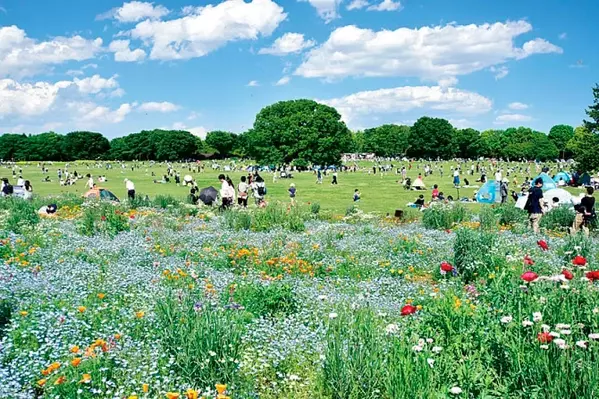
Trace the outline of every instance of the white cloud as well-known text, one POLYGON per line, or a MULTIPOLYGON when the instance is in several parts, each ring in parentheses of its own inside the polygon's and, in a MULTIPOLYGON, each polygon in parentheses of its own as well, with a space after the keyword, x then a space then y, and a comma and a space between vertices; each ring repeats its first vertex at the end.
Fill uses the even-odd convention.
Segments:
POLYGON ((508 105, 508 107, 509 109, 514 110, 524 110, 528 108, 529 106, 526 104, 519 102, 513 102, 508 105))
POLYGON ((504 78, 505 77, 509 74, 509 69, 505 66, 496 67, 492 65, 489 69, 494 75, 495 80, 499 80, 504 78))
POLYGON ((377 5, 372 5, 368 7, 368 10, 373 11, 395 11, 400 9, 401 5, 400 1, 388 0, 383 0, 377 5))
POLYGON ((64 74, 71 76, 79 76, 84 74, 85 73, 81 70, 69 70, 64 74))
POLYGON ((275 85, 278 86, 286 85, 290 82, 291 78, 288 76, 284 76, 278 80, 275 85))
POLYGON ((142 104, 137 108, 141 111, 146 112, 157 112, 164 113, 173 112, 179 109, 178 105, 168 102, 147 102, 142 104))
POLYGON ((197 119, 200 115, 200 114, 194 111, 192 111, 187 118, 187 120, 193 120, 197 119))
POLYGON ((59 64, 69 61, 82 61, 92 58, 102 50, 102 39, 88 40, 80 36, 66 37, 55 37, 47 41, 39 42, 26 36, 25 31, 14 25, 10 26, 0 27, 0 77, 12 76, 19 77, 33 75, 42 70, 45 66, 59 64))
POLYGON ((281 7, 272 0, 253 0, 247 4, 244 0, 229 0, 216 5, 208 5, 198 10, 193 14, 167 21, 158 21, 146 20, 139 23, 130 31, 126 33, 133 38, 141 40, 151 46, 150 58, 162 60, 188 59, 203 56, 231 41, 242 40, 254 40, 261 36, 269 36, 287 16, 281 7))
POLYGON ((114 53, 114 57, 115 61, 120 62, 133 62, 142 61, 146 56, 146 52, 142 49, 136 49, 132 51, 129 46, 131 42, 128 40, 113 40, 109 46, 109 50, 114 53))
POLYGON ((297 0, 303 2, 307 2, 315 8, 320 18, 322 18, 326 24, 339 17, 338 9, 343 0, 297 0))
POLYGON ((402 28, 392 31, 387 30, 375 31, 368 29, 362 29, 352 25, 338 28, 333 31, 325 43, 308 52, 305 61, 296 69, 295 74, 306 77, 333 79, 338 79, 350 76, 403 76, 437 80, 444 77, 463 75, 488 68, 512 60, 521 59, 537 53, 562 52, 560 48, 540 39, 529 41, 520 48, 514 45, 515 38, 532 30, 532 26, 526 21, 474 25, 461 25, 449 24, 444 26, 424 27, 414 29, 402 28))
POLYGON ((116 89, 120 86, 116 79, 118 75, 115 75, 108 79, 103 78, 97 74, 83 79, 74 78, 73 83, 77 85, 78 89, 81 93, 88 94, 96 94, 104 90, 109 89, 116 89))
POLYGON ((252 80, 245 86, 250 87, 257 87, 259 86, 259 82, 255 80, 252 80))
POLYGON ((449 119, 449 121, 455 128, 462 129, 468 128, 473 126, 475 123, 467 119, 462 118, 460 119, 449 119))
POLYGON ((559 37, 560 40, 565 40, 567 38, 567 34, 568 33, 564 32, 560 34, 559 37))
POLYGON ((304 35, 297 33, 286 33, 281 37, 276 39, 272 46, 268 48, 263 48, 259 50, 259 54, 266 54, 282 56, 292 53, 298 53, 308 48, 313 47, 316 43, 312 40, 305 40, 304 35))
POLYGON ((369 2, 365 0, 353 0, 347 7, 348 11, 349 10, 361 9, 369 5, 369 2))
POLYGON ((125 23, 137 22, 143 19, 149 18, 150 19, 158 19, 168 14, 170 11, 163 6, 159 5, 154 6, 154 4, 149 2, 132 1, 130 2, 124 3, 122 7, 116 8, 97 16, 96 19, 99 20, 109 19, 113 18, 120 22, 125 23))
POLYGON ((200 139, 205 139, 207 134, 207 129, 201 126, 195 127, 188 127, 185 123, 181 122, 177 122, 175 123, 174 123, 171 129, 174 130, 181 130, 190 132, 192 135, 202 138, 200 139))
POLYGON ((98 65, 93 63, 89 63, 91 64, 87 64, 82 67, 83 70, 91 68, 92 69, 97 69, 98 67, 98 65))
POLYGON ((525 122, 530 121, 533 119, 531 117, 527 115, 517 114, 505 114, 497 116, 494 123, 497 124, 501 124, 519 122, 525 122))
POLYGON ((54 131, 58 129, 63 126, 64 126, 64 123, 60 122, 50 122, 48 123, 47 123, 42 126, 44 130, 49 131, 54 131))
POLYGON ((113 98, 117 97, 121 97, 125 95, 125 91, 121 88, 117 88, 111 92, 109 96, 113 98))
POLYGON ((458 82, 458 79, 454 77, 446 77, 448 78, 443 78, 439 80, 438 85, 443 88, 448 87, 456 86, 458 82))
POLYGON ((13 115, 20 116, 31 116, 44 114, 52 107, 56 100, 60 90, 70 86, 73 82, 65 81, 61 81, 53 84, 48 82, 26 83, 20 83, 10 79, 0 80, 0 117, 13 115))
POLYGON ((106 123, 113 124, 122 122, 128 114, 132 111, 133 107, 131 104, 125 103, 120 105, 118 109, 112 110, 105 106, 101 106, 91 102, 68 102, 67 108, 79 114, 74 120, 84 126, 88 126, 106 123))
POLYGON ((492 107, 492 101, 480 94, 454 88, 443 88, 439 86, 407 86, 393 88, 359 92, 344 97, 318 101, 334 107, 341 113, 345 121, 350 121, 356 117, 360 116, 378 114, 386 114, 410 111, 414 109, 424 109, 448 111, 474 115, 488 112, 492 107))

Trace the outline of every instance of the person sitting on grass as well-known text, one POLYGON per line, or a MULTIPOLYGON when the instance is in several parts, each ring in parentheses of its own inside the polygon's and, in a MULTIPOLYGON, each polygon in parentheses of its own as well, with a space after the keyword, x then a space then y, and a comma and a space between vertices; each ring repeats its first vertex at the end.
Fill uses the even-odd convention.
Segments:
POLYGON ((360 200, 361 195, 358 189, 356 188, 353 195, 353 201, 355 202, 359 202, 360 200))
POLYGON ((414 203, 416 206, 416 207, 420 209, 424 207, 425 206, 425 202, 424 197, 421 193, 414 203))

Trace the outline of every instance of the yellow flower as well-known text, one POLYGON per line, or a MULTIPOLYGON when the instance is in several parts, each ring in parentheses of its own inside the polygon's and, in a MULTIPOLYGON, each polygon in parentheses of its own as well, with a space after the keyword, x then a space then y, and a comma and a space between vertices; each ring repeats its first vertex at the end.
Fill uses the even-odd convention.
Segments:
POLYGON ((138 396, 136 395, 132 395, 128 396, 128 399, 138 399, 138 396))
POLYGON ((54 383, 54 385, 59 385, 64 383, 65 381, 66 383, 66 377, 64 376, 60 376, 54 383))
POLYGON ((222 394, 226 391, 227 387, 227 385, 223 384, 216 384, 215 386, 218 393, 218 394, 222 394))
POLYGON ((422 308, 422 305, 418 305, 416 306, 417 310, 420 310, 418 311, 422 310, 423 306, 422 308))
POLYGON ((121 339, 122 335, 118 333, 114 335, 115 340, 117 340, 121 339))
POLYGON ((89 374, 83 374, 82 379, 81 378, 80 383, 87 383, 91 382, 91 375, 89 374))
POLYGON ((198 391, 195 390, 190 388, 190 389, 187 390, 185 394, 187 399, 198 399, 199 396, 198 391))
POLYGON ((19 311, 20 315, 24 317, 28 315, 28 312, 26 311, 20 311, 20 313, 19 311))
POLYGON ((86 311, 86 307, 84 306, 80 306, 77 308, 80 313, 82 313, 86 311))
POLYGON ((166 394, 166 398, 169 399, 177 399, 181 396, 180 395, 179 393, 169 392, 167 393, 166 394))
POLYGON ((142 390, 144 393, 148 393, 149 389, 149 385, 147 383, 143 383, 145 384, 142 384, 142 390))
POLYGON ((135 313, 135 316, 140 319, 144 317, 145 313, 144 311, 139 311, 135 313))
POLYGON ((99 293, 98 292, 97 297, 101 300, 105 298, 105 294, 103 293, 99 293))
POLYGON ((74 353, 78 353, 80 349, 79 346, 76 345, 74 346, 70 349, 70 352, 76 354, 74 353))
POLYGON ((71 360, 71 365, 74 367, 76 367, 81 363, 82 359, 78 357, 71 360))
POLYGON ((41 387, 42 387, 46 384, 47 380, 45 379, 41 379, 37 381, 37 385, 41 387))

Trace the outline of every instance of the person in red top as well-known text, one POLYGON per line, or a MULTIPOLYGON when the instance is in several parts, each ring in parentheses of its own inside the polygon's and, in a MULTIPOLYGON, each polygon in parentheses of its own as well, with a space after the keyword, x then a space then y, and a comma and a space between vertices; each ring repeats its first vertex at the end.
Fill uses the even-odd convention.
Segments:
POLYGON ((432 198, 433 200, 437 200, 439 196, 439 191, 438 186, 436 183, 433 187, 432 194, 432 198))

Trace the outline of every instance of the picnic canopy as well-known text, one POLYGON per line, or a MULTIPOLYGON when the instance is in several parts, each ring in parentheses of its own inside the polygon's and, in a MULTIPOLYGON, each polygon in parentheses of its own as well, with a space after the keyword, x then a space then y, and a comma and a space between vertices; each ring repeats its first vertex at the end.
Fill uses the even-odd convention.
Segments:
POLYGON ((560 181, 563 181, 565 185, 569 185, 572 181, 572 177, 569 173, 564 171, 561 171, 555 175, 553 179, 554 182, 559 185, 560 181))
POLYGON ((89 199, 98 199, 102 200, 119 202, 119 199, 110 191, 103 188, 93 188, 86 192, 83 196, 84 198, 89 199))
POLYGON ((531 183, 531 187, 535 185, 535 181, 539 178, 541 178, 543 182, 542 190, 545 191, 552 189, 556 189, 558 185, 554 181, 548 174, 543 172, 532 180, 531 183))
POLYGON ((476 195, 476 201, 480 203, 489 204, 498 203, 496 202, 501 202, 500 189, 500 184, 493 180, 488 180, 478 191, 476 195))

